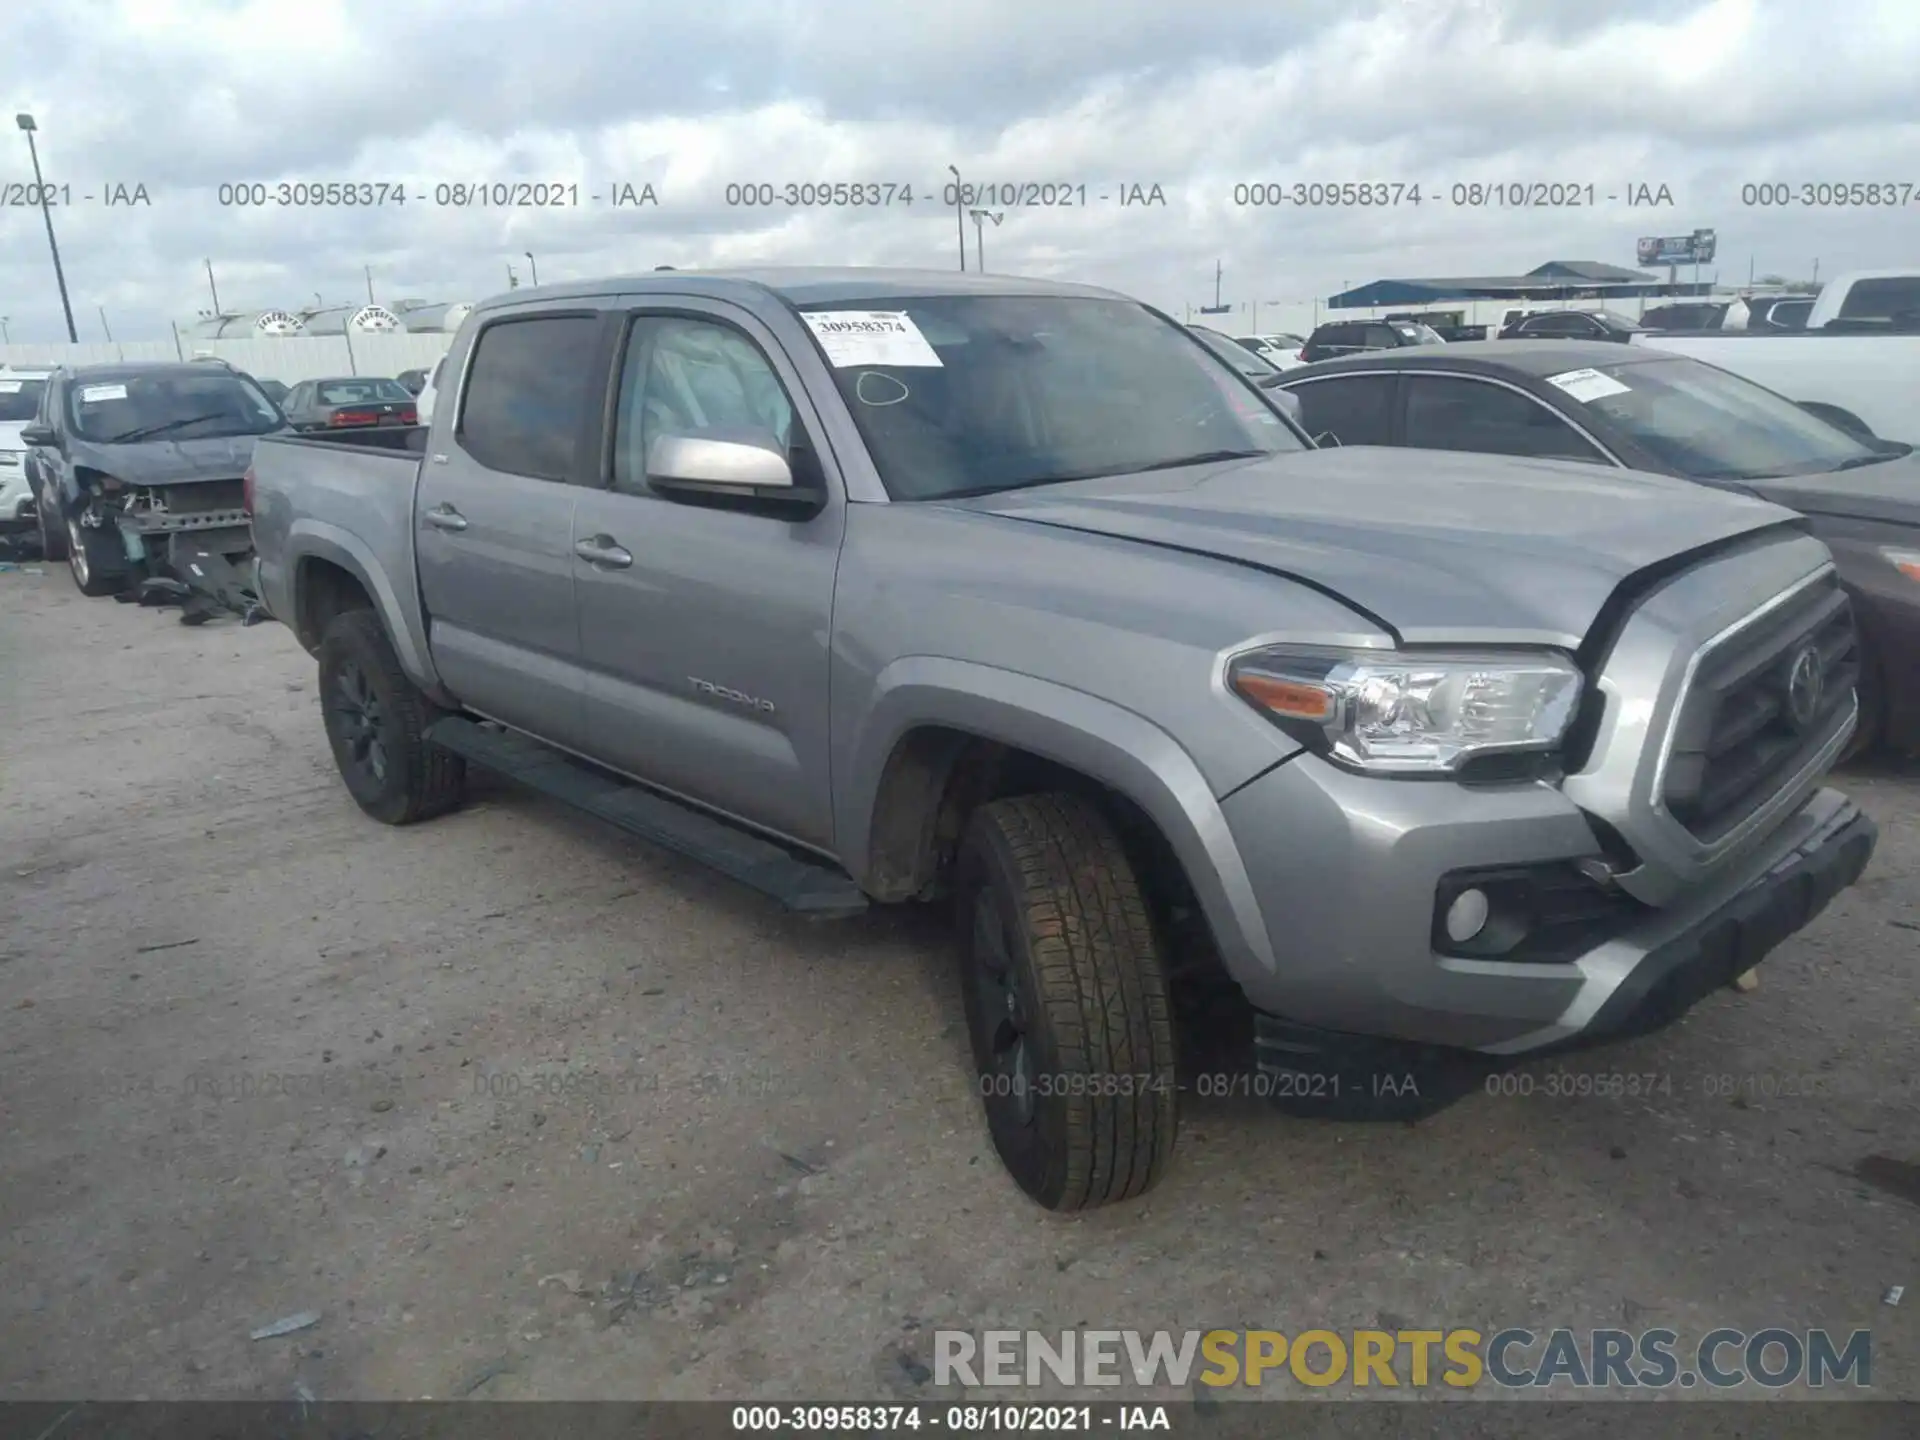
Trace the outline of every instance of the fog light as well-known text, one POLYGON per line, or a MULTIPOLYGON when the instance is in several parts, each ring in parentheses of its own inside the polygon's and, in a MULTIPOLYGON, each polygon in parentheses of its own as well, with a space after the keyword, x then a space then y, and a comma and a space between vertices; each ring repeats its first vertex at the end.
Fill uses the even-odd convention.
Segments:
POLYGON ((1449 939, 1457 944, 1468 942, 1478 935, 1486 925, 1490 914, 1490 905, 1486 893, 1480 889, 1474 888, 1463 891, 1449 906, 1445 916, 1445 928, 1449 939))

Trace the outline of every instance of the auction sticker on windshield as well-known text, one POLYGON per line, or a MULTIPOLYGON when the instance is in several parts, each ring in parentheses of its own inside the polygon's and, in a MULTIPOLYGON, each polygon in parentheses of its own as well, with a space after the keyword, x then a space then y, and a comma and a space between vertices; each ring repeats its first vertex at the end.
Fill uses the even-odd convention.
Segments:
POLYGON ((20 393, 23 387, 23 382, 16 380, 0 380, 0 394, 15 394, 20 393))
POLYGON ((1630 387, 1592 368, 1584 368, 1548 377, 1548 382, 1581 403, 1589 403, 1602 398, 1629 392, 1630 387))
POLYGON ((129 395, 125 384, 96 384, 82 387, 80 394, 81 403, 93 403, 112 400, 124 400, 129 395))
POLYGON ((942 368, 942 362, 910 316, 903 312, 851 311, 801 312, 835 368, 862 366, 942 368))

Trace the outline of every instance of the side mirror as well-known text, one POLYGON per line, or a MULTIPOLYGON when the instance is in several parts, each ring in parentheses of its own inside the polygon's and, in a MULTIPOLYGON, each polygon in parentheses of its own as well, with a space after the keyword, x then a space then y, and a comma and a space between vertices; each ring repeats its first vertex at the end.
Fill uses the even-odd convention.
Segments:
POLYGON ((1293 423, 1304 428, 1304 422, 1302 402, 1294 392, 1278 387, 1267 388, 1267 393, 1293 423))
POLYGON ((714 493, 750 495, 766 491, 791 492, 796 484, 787 459, 763 443, 664 434, 657 437, 648 448, 647 475, 650 484, 714 493))
POLYGON ((23 443, 32 446, 56 446, 59 438, 52 427, 38 423, 31 423, 21 428, 20 437, 23 443))

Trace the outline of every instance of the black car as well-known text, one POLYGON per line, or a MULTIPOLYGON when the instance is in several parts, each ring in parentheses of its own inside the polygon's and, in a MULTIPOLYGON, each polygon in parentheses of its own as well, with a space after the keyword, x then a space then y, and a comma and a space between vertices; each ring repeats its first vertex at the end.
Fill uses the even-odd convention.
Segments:
POLYGON ((1428 326, 1410 321, 1365 320, 1334 322, 1317 326, 1300 352, 1301 359, 1311 363, 1350 354, 1412 346, 1444 343, 1439 335, 1428 326))
POLYGON ((282 403, 289 392, 289 387, 280 381, 255 377, 255 384, 277 404, 282 403))
POLYGON ((1499 339, 1539 339, 1584 340, 1626 344, 1645 328, 1630 318, 1610 311, 1587 311, 1561 310, 1531 313, 1512 321, 1499 330, 1499 339))
POLYGON ((1748 313, 1745 328, 1749 331, 1782 333, 1805 330, 1816 299, 1810 296, 1751 297, 1745 301, 1748 313))
POLYGON ((418 423, 415 396, 395 379, 380 377, 334 377, 302 381, 294 385, 281 403, 288 420, 296 430, 308 431, 375 426, 414 425, 418 423))
POLYGON ((412 396, 417 397, 425 387, 429 371, 423 368, 412 368, 400 371, 395 378, 412 396))
POLYGON ((1732 305, 1728 302, 1691 302, 1654 306, 1644 311, 1638 323, 1643 329, 1667 332, 1719 331, 1732 305))
POLYGON ((1317 441, 1504 454, 1645 470, 1765 499, 1801 512, 1832 552, 1853 601, 1864 648, 1856 752, 1882 741, 1898 751, 1920 751, 1920 458, 1903 442, 1863 441, 1771 391, 1713 365, 1666 351, 1589 342, 1492 341, 1377 354, 1290 371, 1281 383, 1301 400, 1304 422, 1317 441))
POLYGON ((244 610, 251 600, 243 567, 252 549, 243 478, 257 438, 288 428, 280 410, 250 377, 223 365, 188 363, 63 366, 46 383, 34 421, 22 431, 45 557, 65 561, 83 594, 188 601, 185 619, 198 620, 222 608, 244 610))

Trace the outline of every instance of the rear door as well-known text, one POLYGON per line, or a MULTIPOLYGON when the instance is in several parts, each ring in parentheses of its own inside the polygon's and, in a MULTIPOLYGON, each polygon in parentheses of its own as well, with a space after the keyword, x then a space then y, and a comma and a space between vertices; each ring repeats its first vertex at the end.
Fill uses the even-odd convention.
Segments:
POLYGON ((1391 426, 1396 376, 1381 373, 1334 377, 1304 381, 1287 388, 1301 401, 1303 425, 1318 444, 1336 443, 1342 446, 1383 446, 1391 444, 1391 426))
POLYGON ((1517 389, 1497 382, 1473 377, 1411 374, 1402 377, 1402 410, 1401 443, 1408 447, 1579 461, 1607 465, 1614 462, 1555 409, 1517 389))
POLYGON ((736 306, 692 297, 652 297, 630 316, 623 340, 603 489, 583 490, 574 517, 575 573, 592 756, 641 779, 821 850, 833 848, 827 690, 834 582, 846 514, 842 484, 818 438, 825 433, 792 360, 762 323, 736 306), (738 498, 697 501, 650 486, 644 456, 661 434, 746 441, 783 453, 813 506, 738 498))
POLYGON ((581 308, 505 314, 478 330, 459 394, 447 394, 441 405, 458 407, 455 423, 431 435, 416 503, 419 575, 434 661, 446 686, 464 703, 482 714, 568 748, 586 748, 574 586, 573 519, 583 480, 591 475, 606 374, 598 306, 590 301, 581 308))

